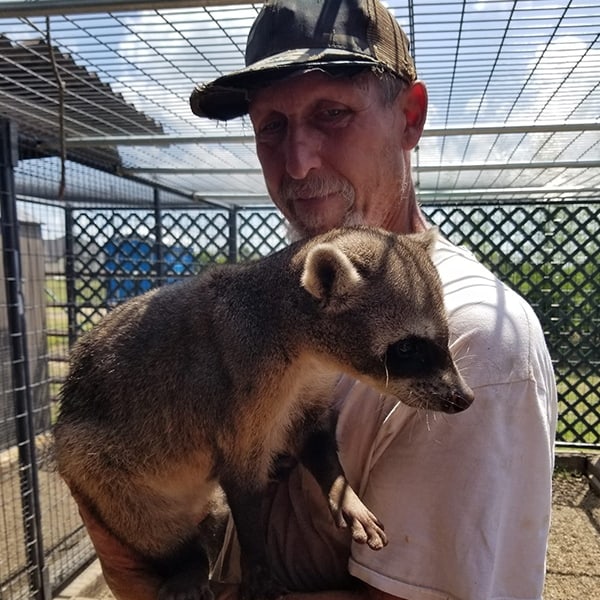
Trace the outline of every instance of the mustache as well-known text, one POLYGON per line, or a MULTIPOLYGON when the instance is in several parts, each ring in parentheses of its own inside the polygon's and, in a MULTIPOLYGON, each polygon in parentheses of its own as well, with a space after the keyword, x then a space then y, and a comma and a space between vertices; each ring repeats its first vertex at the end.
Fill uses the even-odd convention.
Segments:
POLYGON ((330 194, 338 194, 351 203, 354 201, 355 193, 354 188, 347 179, 339 176, 317 175, 311 175, 301 180, 297 180, 286 176, 283 180, 280 189, 280 197, 285 202, 290 202, 297 199, 304 199, 316 197, 326 196, 330 194))

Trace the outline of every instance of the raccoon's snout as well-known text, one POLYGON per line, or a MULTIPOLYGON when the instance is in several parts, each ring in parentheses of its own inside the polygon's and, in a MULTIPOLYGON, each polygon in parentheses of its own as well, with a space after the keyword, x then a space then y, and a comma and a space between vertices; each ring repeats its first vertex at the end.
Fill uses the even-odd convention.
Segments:
POLYGON ((453 414, 461 412, 467 409, 472 403, 474 399, 474 395, 470 388, 465 386, 461 389, 454 389, 445 400, 443 400, 440 407, 442 411, 449 414, 453 414))

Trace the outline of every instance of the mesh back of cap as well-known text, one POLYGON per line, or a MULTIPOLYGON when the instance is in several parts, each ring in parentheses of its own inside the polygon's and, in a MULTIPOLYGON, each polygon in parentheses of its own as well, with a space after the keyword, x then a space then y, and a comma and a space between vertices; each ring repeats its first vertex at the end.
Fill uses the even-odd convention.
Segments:
POLYGON ((372 54, 377 60, 388 66, 395 72, 403 75, 410 81, 414 81, 417 77, 413 61, 410 53, 409 42, 407 37, 391 13, 377 0, 364 0, 369 17, 369 26, 367 35, 372 54))

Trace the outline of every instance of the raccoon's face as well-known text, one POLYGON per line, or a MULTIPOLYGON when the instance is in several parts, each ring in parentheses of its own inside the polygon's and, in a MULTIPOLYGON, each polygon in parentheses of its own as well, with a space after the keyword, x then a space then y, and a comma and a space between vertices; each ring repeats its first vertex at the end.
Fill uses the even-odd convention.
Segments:
POLYGON ((398 236, 377 230, 357 229, 337 240, 316 246, 308 253, 302 284, 320 303, 320 316, 316 332, 328 358, 336 363, 339 368, 370 384, 384 393, 393 395, 406 404, 414 407, 453 413, 466 409, 473 400, 473 394, 459 373, 450 353, 448 342, 449 335, 441 285, 437 272, 430 259, 430 253, 435 241, 435 234, 429 233, 416 236, 398 236))
POLYGON ((392 289, 387 301, 377 301, 378 286, 374 285, 370 287, 371 309, 349 310, 333 321, 329 330, 330 338, 336 342, 328 347, 341 369, 370 384, 383 393, 393 395, 406 404, 418 408, 454 413, 464 410, 473 402, 473 395, 457 369, 449 349, 449 338, 445 311, 431 296, 419 307, 409 298, 406 302, 398 290, 392 289))
POLYGON ((381 377, 365 374, 372 384, 383 392, 393 394, 406 404, 418 408, 437 410, 448 413, 457 413, 469 407, 473 400, 473 394, 458 371, 447 346, 427 338, 409 336, 390 344, 385 352, 384 363, 386 374, 385 382, 381 382, 381 377))

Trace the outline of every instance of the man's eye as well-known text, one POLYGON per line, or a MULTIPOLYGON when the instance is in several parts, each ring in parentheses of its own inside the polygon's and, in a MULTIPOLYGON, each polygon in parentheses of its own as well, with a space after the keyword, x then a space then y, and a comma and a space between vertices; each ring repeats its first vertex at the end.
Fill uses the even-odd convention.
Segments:
POLYGON ((344 108, 329 108, 323 110, 318 113, 318 120, 325 122, 335 122, 342 119, 348 115, 350 111, 344 108))
POLYGON ((268 121, 261 125, 258 132, 259 135, 268 135, 276 133, 282 129, 284 125, 283 119, 275 119, 268 121))

